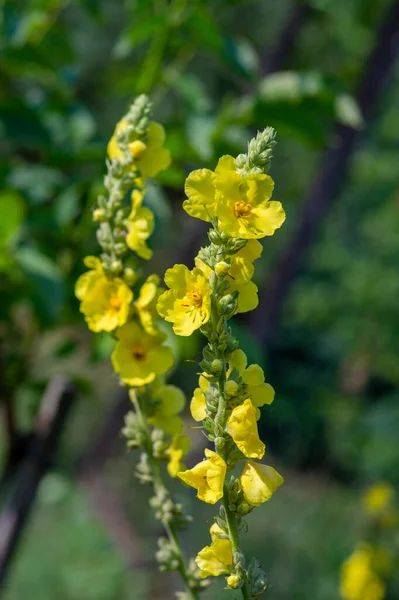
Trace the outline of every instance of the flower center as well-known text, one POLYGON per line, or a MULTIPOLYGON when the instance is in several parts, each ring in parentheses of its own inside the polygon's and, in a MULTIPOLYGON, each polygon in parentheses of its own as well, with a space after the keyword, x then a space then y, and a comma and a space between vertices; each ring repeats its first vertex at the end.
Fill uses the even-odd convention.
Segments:
POLYGON ((199 292, 195 291, 194 291, 186 293, 185 298, 184 297, 185 303, 182 305, 186 308, 200 308, 202 305, 203 300, 202 296, 199 292))
POLYGON ((140 345, 138 345, 134 347, 132 353, 134 359, 139 362, 143 361, 146 355, 146 352, 144 347, 140 345))
POLYGON ((244 217, 248 216, 251 212, 252 206, 248 203, 247 203, 243 200, 234 203, 234 211, 236 218, 244 217))
POLYGON ((116 311, 118 311, 121 307, 121 303, 120 298, 116 295, 114 295, 110 297, 109 303, 112 309, 116 311))

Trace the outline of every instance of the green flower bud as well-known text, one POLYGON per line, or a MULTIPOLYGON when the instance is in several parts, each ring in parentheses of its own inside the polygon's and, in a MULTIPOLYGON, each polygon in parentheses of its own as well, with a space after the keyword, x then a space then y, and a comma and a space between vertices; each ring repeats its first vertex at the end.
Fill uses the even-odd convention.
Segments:
POLYGON ((233 380, 228 380, 225 385, 225 392, 228 397, 231 397, 236 395, 238 388, 238 384, 233 380))
POLYGON ((123 268, 122 262, 119 260, 113 260, 111 263, 110 268, 113 274, 118 275, 120 274, 123 268))
POLYGON ((123 272, 123 277, 127 284, 127 285, 131 286, 135 283, 137 279, 137 275, 133 269, 129 267, 126 267, 123 272))
POLYGON ((242 579, 237 575, 233 573, 226 578, 226 580, 228 587, 232 589, 236 589, 242 585, 242 579))
POLYGON ((107 217, 106 212, 103 208, 98 208, 94 210, 93 215, 93 221, 98 222, 103 222, 107 221, 107 217))
POLYGON ((215 269, 216 274, 220 277, 224 277, 228 272, 230 268, 230 266, 227 262, 223 261, 221 261, 216 264, 214 269, 215 269))
POLYGON ((211 365, 212 373, 216 375, 220 374, 222 370, 223 366, 223 364, 221 360, 219 359, 213 359, 211 365))

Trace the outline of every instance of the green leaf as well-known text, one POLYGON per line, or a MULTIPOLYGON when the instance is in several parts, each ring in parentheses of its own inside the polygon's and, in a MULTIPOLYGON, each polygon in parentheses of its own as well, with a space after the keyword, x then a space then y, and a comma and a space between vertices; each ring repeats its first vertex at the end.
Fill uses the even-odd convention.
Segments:
POLYGON ((25 213, 25 205, 21 196, 16 192, 12 190, 5 190, 0 193, 0 247, 6 246, 17 232, 23 220, 25 213))

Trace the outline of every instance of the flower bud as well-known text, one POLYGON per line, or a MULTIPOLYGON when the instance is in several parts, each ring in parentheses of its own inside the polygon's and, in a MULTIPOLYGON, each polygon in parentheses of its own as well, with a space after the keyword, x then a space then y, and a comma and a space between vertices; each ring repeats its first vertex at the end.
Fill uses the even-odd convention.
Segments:
POLYGON ((219 359, 214 359, 213 361, 212 359, 211 365, 212 373, 216 375, 220 374, 222 370, 223 365, 221 360, 219 359))
POLYGON ((228 397, 231 397, 236 395, 238 388, 238 384, 233 380, 228 380, 225 385, 225 392, 228 397))
POLYGON ((129 149, 132 155, 135 159, 139 159, 143 154, 147 147, 145 143, 140 140, 135 140, 135 141, 129 144, 129 149))
POLYGON ((219 277, 224 277, 228 273, 230 266, 228 263, 224 261, 220 261, 215 265, 214 269, 216 273, 219 277))
POLYGON ((137 275, 134 270, 130 267, 126 267, 123 272, 123 277, 126 282, 129 286, 131 286, 135 283, 137 279, 137 275))
POLYGON ((246 501, 242 501, 237 508, 236 512, 241 516, 244 516, 251 512, 252 508, 246 501))
POLYGON ((93 221, 98 222, 104 222, 107 220, 106 215, 106 211, 102 208, 98 208, 94 210, 93 215, 93 221))
POLYGON ((237 589, 239 586, 241 582, 241 580, 239 576, 233 573, 226 578, 227 585, 232 589, 237 589))
POLYGON ((113 260, 110 265, 110 268, 113 274, 118 275, 122 270, 123 266, 121 261, 119 260, 113 260))

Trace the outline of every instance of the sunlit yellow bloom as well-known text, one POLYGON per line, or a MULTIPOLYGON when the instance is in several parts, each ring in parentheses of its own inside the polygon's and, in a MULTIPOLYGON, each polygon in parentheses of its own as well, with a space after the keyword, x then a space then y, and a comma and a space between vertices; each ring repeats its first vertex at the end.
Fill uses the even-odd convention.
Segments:
POLYGON ((186 435, 182 435, 178 434, 173 437, 172 443, 168 450, 169 460, 167 467, 170 477, 176 477, 178 473, 184 468, 182 461, 183 456, 187 454, 190 448, 190 438, 186 435))
POLYGON ((160 297, 157 304, 157 309, 159 313, 164 319, 173 323, 173 330, 177 335, 188 336, 208 321, 210 317, 211 299, 211 290, 209 282, 199 268, 194 268, 191 272, 185 265, 177 264, 172 268, 167 270, 165 274, 165 283, 170 289, 163 293, 160 297))
POLYGON ((90 270, 79 277, 76 283, 75 289, 75 293, 78 299, 81 300, 80 310, 85 316, 88 326, 91 330, 96 332, 103 331, 112 331, 126 323, 128 316, 131 303, 133 299, 133 293, 122 279, 115 277, 107 277, 104 272, 100 261, 97 257, 90 256, 85 259, 86 266, 90 267, 90 270))
POLYGON ((185 403, 185 397, 183 391, 178 387, 171 385, 165 385, 158 377, 150 387, 151 397, 156 403, 151 415, 148 418, 148 422, 155 427, 162 429, 167 433, 173 435, 181 433, 183 426, 183 420, 177 415, 183 410, 185 403))
POLYGON ((386 482, 379 482, 368 489, 363 496, 363 504, 366 511, 370 516, 379 516, 392 502, 394 494, 394 490, 390 484, 386 482))
POLYGON ((217 524, 213 524, 210 530, 212 541, 211 545, 204 548, 199 552, 195 560, 196 563, 200 570, 200 577, 205 578, 209 576, 216 576, 230 572, 233 566, 232 546, 229 539, 222 539, 217 535, 224 533, 217 524))
POLYGON ((153 381, 157 375, 163 375, 173 364, 173 354, 171 348, 167 347, 162 344, 164 338, 160 336, 152 336, 148 334, 135 322, 129 322, 117 331, 118 341, 111 358, 115 370, 126 384, 137 387, 145 385, 153 381))
MULTIPOLYGON (((141 178, 144 180, 149 177, 154 177, 161 171, 169 167, 171 160, 169 151, 163 147, 165 140, 165 132, 163 126, 155 122, 151 122, 148 127, 147 134, 147 141, 133 140, 129 145, 129 150, 136 161, 140 172, 141 178)), ((123 118, 117 125, 114 133, 108 145, 108 154, 111 160, 117 159, 122 160, 123 154, 119 147, 117 140, 117 134, 121 133, 126 125, 126 120, 123 118)))
POLYGON ((177 474, 185 483, 198 490, 197 497, 203 501, 214 505, 223 495, 223 488, 227 467, 225 461, 213 451, 205 448, 205 453, 206 459, 199 463, 191 469, 177 474))
MULTIPOLYGON (((265 382, 264 372, 260 366, 256 364, 251 365, 247 367, 247 358, 245 354, 241 349, 237 349, 232 354, 229 360, 230 373, 232 369, 236 368, 247 387, 247 393, 254 406, 258 409, 267 403, 269 405, 273 402, 275 394, 273 387, 269 384, 265 382)), ((257 419, 260 415, 260 411, 257 409, 257 419)))
POLYGON ((256 239, 271 235, 281 226, 285 219, 285 214, 280 202, 270 201, 274 185, 273 181, 269 175, 255 173, 242 175, 236 171, 236 163, 233 157, 227 155, 221 157, 214 172, 204 168, 193 172, 187 177, 185 189, 188 198, 183 204, 184 209, 192 216, 209 222, 215 215, 218 219, 220 230, 232 237, 238 237, 244 239, 256 239))
POLYGON ((382 600, 385 596, 385 588, 384 584, 380 578, 373 570, 372 565, 374 551, 369 545, 364 544, 359 546, 351 556, 346 560, 341 569, 341 582, 340 591, 341 597, 345 600, 382 600))
POLYGON ((250 461, 246 461, 240 477, 240 481, 244 496, 248 503, 254 506, 258 506, 269 500, 278 487, 284 482, 283 478, 273 467, 250 461))
POLYGON ((138 313, 140 321, 145 331, 151 335, 156 335, 159 331, 156 326, 155 322, 158 315, 156 308, 157 301, 161 292, 159 287, 160 278, 156 275, 150 275, 141 287, 138 298, 135 302, 134 305, 138 313))
POLYGON ((265 452, 265 446, 259 438, 256 420, 256 410, 249 398, 244 403, 234 408, 231 415, 228 420, 226 430, 232 438, 239 449, 247 458, 262 458, 265 452))
POLYGON ((132 207, 130 215, 125 221, 127 229, 126 242, 129 248, 138 254, 143 259, 148 260, 152 257, 153 251, 147 246, 146 241, 152 234, 154 227, 154 215, 150 209, 142 206, 143 193, 138 190, 134 190, 131 195, 132 201, 132 207))
POLYGON ((207 378, 201 375, 199 379, 199 388, 196 388, 194 391, 193 397, 190 404, 190 408, 191 414, 194 420, 198 422, 203 420, 207 417, 206 410, 206 401, 204 393, 206 391, 209 389, 209 382, 207 378))

